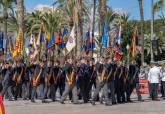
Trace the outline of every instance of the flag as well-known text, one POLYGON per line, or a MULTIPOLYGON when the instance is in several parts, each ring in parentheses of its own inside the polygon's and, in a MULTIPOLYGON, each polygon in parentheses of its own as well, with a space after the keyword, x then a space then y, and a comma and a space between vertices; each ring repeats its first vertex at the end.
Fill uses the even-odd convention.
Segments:
POLYGON ((30 39, 30 45, 33 45, 34 43, 34 39, 35 39, 33 34, 31 34, 30 39))
POLYGON ((115 51, 114 55, 114 59, 118 61, 121 60, 121 59, 123 55, 121 52, 120 48, 119 47, 115 47, 114 51, 115 51))
POLYGON ((3 32, 1 32, 0 37, 0 50, 3 50, 3 40, 4 36, 3 32))
POLYGON ((54 40, 55 36, 54 32, 53 32, 50 38, 50 40, 46 40, 46 49, 49 49, 54 47, 54 40))
POLYGON ((92 37, 90 39, 90 48, 93 49, 95 48, 95 44, 94 35, 94 31, 92 31, 92 37))
POLYGON ((15 41, 13 53, 13 55, 11 56, 15 57, 17 55, 23 55, 23 35, 22 30, 21 32, 20 29, 17 37, 15 41))
POLYGON ((132 44, 132 52, 133 56, 134 56, 137 50, 138 46, 138 33, 136 29, 134 32, 132 44))
POLYGON ((90 31, 86 32, 84 40, 84 48, 86 53, 89 52, 90 48, 90 32, 88 32, 90 31))
POLYGON ((41 30, 40 30, 36 44, 38 46, 40 46, 40 43, 43 42, 44 42, 44 32, 41 30))
POLYGON ((69 52, 76 46, 76 42, 75 39, 76 41, 75 36, 75 27, 72 28, 72 29, 68 40, 66 46, 67 51, 69 52))
POLYGON ((68 39, 68 32, 67 28, 64 28, 63 32, 61 33, 62 37, 61 42, 59 42, 58 47, 59 48, 61 49, 65 47, 66 45, 66 43, 68 39))
POLYGON ((2 96, 0 96, 0 114, 5 114, 5 108, 3 103, 2 96))
POLYGON ((7 36, 5 44, 5 47, 4 51, 6 54, 8 49, 8 45, 9 39, 8 41, 8 36, 7 36))
POLYGON ((104 27, 102 39, 102 44, 103 48, 107 48, 108 36, 107 37, 108 28, 108 24, 106 23, 104 27))
POLYGON ((118 44, 121 45, 122 34, 121 31, 122 27, 121 29, 121 24, 119 28, 118 39, 118 44))
POLYGON ((59 44, 62 40, 62 35, 60 29, 57 33, 57 35, 54 42, 56 43, 54 44, 59 44))

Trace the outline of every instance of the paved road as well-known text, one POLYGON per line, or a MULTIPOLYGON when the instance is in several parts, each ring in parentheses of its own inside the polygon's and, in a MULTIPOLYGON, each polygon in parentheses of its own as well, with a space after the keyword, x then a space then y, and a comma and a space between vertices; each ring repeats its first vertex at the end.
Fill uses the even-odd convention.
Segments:
POLYGON ((151 100, 147 99, 147 96, 146 95, 142 97, 146 99, 145 102, 140 102, 134 101, 134 103, 121 104, 112 106, 108 106, 100 105, 98 102, 96 106, 93 106, 89 103, 87 104, 73 105, 68 102, 65 103, 67 104, 62 105, 56 102, 57 103, 54 103, 42 104, 41 101, 37 101, 37 103, 32 103, 29 101, 16 101, 12 102, 6 101, 4 102, 6 107, 6 114, 165 114, 165 101, 161 100, 162 101, 149 101, 151 100))

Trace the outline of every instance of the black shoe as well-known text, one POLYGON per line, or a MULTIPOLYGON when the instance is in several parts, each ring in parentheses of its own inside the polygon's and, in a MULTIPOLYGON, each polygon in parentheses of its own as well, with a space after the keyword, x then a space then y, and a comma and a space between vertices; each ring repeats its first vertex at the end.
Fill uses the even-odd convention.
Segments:
POLYGON ((61 104, 65 104, 64 101, 60 101, 61 104))
POLYGON ((116 105, 117 103, 116 102, 112 102, 112 105, 116 105))
POLYGON ((93 101, 90 102, 92 103, 90 104, 95 105, 95 102, 93 101))
POLYGON ((48 101, 44 100, 42 100, 42 103, 48 103, 48 101))
POLYGON ((76 104, 80 104, 78 101, 77 102, 73 102, 73 104, 78 105, 76 104))
POLYGON ((36 103, 34 99, 31 100, 32 103, 36 103))
POLYGON ((112 103, 105 103, 105 106, 112 106, 112 103))

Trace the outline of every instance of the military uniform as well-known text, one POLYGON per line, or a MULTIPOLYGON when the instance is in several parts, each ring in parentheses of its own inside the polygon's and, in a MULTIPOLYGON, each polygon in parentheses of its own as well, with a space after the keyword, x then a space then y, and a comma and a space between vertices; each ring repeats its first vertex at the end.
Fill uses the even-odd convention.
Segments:
POLYGON ((12 77, 14 72, 14 68, 10 66, 8 67, 7 67, 3 82, 3 88, 2 95, 6 95, 5 94, 7 91, 8 93, 9 100, 15 100, 13 99, 14 97, 13 96, 12 89, 14 85, 14 80, 13 82, 12 77))
POLYGON ((77 87, 76 78, 75 69, 73 65, 69 63, 68 62, 65 66, 65 70, 66 74, 65 76, 66 76, 65 80, 66 78, 65 83, 65 90, 61 98, 61 99, 60 103, 61 101, 62 105, 67 97, 67 94, 68 96, 71 91, 73 96, 73 98, 72 96, 73 100, 73 103, 76 104, 78 103, 77 91, 77 87))
POLYGON ((104 101, 106 102, 105 105, 111 105, 111 104, 108 94, 108 86, 106 74, 106 69, 105 64, 101 63, 97 63, 96 66, 97 73, 96 86, 96 91, 95 89, 94 94, 92 98, 92 103, 91 101, 92 105, 95 105, 95 102, 99 93, 101 89, 103 89, 103 93, 101 97, 100 98, 101 103, 104 95, 104 101))
POLYGON ((117 65, 114 63, 106 63, 106 68, 107 72, 106 70, 107 74, 107 77, 108 87, 110 91, 111 100, 112 104, 116 104, 115 91, 115 76, 114 76, 116 72, 117 65))

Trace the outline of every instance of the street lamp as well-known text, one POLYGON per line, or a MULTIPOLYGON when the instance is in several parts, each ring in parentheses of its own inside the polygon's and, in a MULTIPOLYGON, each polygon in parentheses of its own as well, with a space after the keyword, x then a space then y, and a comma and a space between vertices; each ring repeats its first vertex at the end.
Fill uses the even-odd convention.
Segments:
POLYGON ((130 58, 130 54, 129 56, 130 52, 130 45, 128 43, 126 47, 127 51, 127 63, 129 64, 130 59, 129 61, 130 58))

